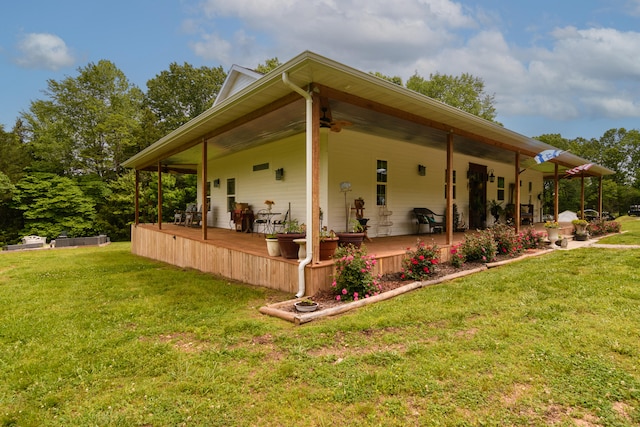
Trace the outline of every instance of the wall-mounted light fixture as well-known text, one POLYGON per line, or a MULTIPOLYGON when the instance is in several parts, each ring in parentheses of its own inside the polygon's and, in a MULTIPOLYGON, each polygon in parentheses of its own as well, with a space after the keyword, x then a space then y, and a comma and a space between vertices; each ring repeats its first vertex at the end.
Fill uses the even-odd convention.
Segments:
POLYGON ((418 175, 423 176, 427 175, 426 174, 426 166, 422 165, 423 164, 418 164, 418 175))
POLYGON ((494 171, 495 170, 491 169, 488 177, 489 181, 489 182, 493 183, 495 180, 495 176, 494 171))
POLYGON ((219 188, 220 186, 220 179, 218 178, 216 179, 214 179, 213 184, 214 188, 219 188))
POLYGON ((283 180, 284 176, 284 169, 282 168, 280 168, 275 170, 275 179, 278 180, 283 180))

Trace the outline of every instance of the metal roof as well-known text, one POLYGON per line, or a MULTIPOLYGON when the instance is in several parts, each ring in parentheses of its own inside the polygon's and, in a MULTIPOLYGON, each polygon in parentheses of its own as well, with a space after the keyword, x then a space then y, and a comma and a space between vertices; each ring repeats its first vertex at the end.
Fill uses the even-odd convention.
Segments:
MULTIPOLYGON (((268 107, 292 95, 292 90, 282 82, 282 74, 287 73, 290 81, 303 88, 318 85, 407 114, 407 118, 389 115, 340 100, 331 100, 332 117, 353 122, 347 131, 371 133, 423 145, 443 146, 447 133, 454 133, 454 151, 513 164, 513 152, 520 152, 522 166, 552 175, 556 161, 562 171, 590 162, 565 151, 552 162, 537 164, 532 160, 535 154, 554 147, 408 89, 308 51, 307 50, 219 103, 124 162, 124 166, 139 169, 155 167, 158 163, 194 170, 200 159, 200 150, 196 145, 207 139, 210 159, 305 131, 304 104, 301 97, 291 99, 274 111, 268 107)), ((595 164, 584 174, 594 176, 613 174, 612 170, 595 164)))

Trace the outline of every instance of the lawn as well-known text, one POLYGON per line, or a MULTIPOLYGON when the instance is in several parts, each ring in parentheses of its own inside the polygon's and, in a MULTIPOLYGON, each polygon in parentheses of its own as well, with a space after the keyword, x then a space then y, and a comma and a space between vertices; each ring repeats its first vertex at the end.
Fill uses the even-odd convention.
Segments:
MULTIPOLYGON (((130 255, 128 244, 116 243, 100 248, 63 249, 0 254, 0 424, 10 426, 131 426, 201 425, 205 426, 480 425, 527 425, 631 426, 640 424, 640 249, 587 248, 570 251, 556 251, 436 286, 425 288, 342 315, 299 327, 258 313, 258 307, 285 296, 270 290, 220 280, 195 271, 187 271, 130 255)), ((624 244, 640 244, 640 219, 624 219, 624 244)))

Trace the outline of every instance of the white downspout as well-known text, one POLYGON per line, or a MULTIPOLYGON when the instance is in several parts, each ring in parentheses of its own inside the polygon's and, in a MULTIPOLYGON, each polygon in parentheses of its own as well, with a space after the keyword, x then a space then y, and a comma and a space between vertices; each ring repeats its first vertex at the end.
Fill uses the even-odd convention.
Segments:
POLYGON ((295 296, 298 298, 304 296, 306 289, 305 276, 304 274, 305 268, 312 260, 312 252, 313 244, 309 244, 314 234, 312 216, 312 165, 312 143, 313 139, 312 130, 313 121, 312 111, 312 99, 311 95, 290 81, 286 72, 282 73, 282 79, 285 84, 306 99, 306 195, 306 236, 307 241, 306 248, 306 258, 300 261, 298 269, 298 292, 295 296))

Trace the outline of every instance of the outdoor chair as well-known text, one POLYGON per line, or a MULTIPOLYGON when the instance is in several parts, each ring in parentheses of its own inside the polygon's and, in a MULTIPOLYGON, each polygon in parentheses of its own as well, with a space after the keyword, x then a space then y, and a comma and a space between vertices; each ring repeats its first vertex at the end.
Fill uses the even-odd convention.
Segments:
POLYGON ((175 210, 174 213, 174 224, 179 225, 181 225, 184 220, 184 212, 181 210, 175 210))
POLYGON ((417 222, 417 233, 415 234, 420 234, 420 230, 422 225, 427 225, 427 232, 430 233, 442 232, 445 228, 444 215, 435 214, 434 212, 427 208, 414 208, 413 213, 417 222))
POLYGON ((521 225, 529 225, 533 224, 533 214, 534 210, 532 204, 520 204, 520 215, 521 225))
POLYGON ((283 229, 285 224, 288 219, 289 214, 289 210, 287 210, 283 219, 273 219, 271 224, 273 228, 274 233, 278 233, 277 232, 282 230, 283 229))
POLYGON ((267 209, 261 209, 256 213, 254 221, 253 231, 259 234, 261 229, 263 234, 267 234, 269 223, 270 225, 270 218, 267 209))
POLYGON ((189 226, 198 225, 202 219, 202 206, 199 211, 198 209, 197 211, 196 204, 189 204, 185 213, 184 225, 189 226))

